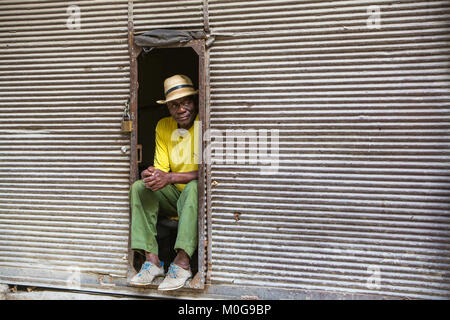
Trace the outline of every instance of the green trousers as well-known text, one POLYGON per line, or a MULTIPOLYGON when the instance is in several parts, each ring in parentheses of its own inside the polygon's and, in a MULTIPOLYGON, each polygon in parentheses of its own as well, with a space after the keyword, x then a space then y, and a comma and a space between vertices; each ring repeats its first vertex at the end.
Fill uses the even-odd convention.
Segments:
POLYGON ((198 201, 197 180, 190 181, 181 192, 173 185, 169 185, 162 189, 157 191, 153 191, 146 188, 142 180, 138 180, 132 186, 129 193, 132 217, 131 222, 131 249, 140 249, 158 255, 158 245, 156 239, 156 225, 159 211, 160 212, 170 217, 179 217, 177 235, 174 250, 183 249, 191 258, 197 246, 198 242, 198 227, 197 223, 198 201))

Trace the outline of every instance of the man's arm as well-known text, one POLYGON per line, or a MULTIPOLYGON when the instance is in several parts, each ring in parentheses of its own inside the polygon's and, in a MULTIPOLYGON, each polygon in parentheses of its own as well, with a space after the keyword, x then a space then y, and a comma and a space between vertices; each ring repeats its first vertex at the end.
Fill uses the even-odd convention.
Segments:
POLYGON ((193 171, 178 173, 174 173, 172 172, 168 173, 170 178, 170 184, 186 184, 193 180, 199 179, 198 178, 198 170, 193 171))
POLYGON ((146 187, 154 191, 159 190, 170 184, 186 184, 193 180, 198 179, 198 171, 194 171, 178 173, 170 172, 167 173, 163 171, 153 168, 155 167, 150 167, 141 173, 141 177, 146 187))

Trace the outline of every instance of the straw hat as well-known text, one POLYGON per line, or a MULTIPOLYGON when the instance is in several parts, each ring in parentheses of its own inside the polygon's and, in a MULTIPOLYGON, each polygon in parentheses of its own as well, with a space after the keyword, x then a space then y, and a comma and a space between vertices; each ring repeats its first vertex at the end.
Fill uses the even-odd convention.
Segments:
POLYGON ((166 98, 165 100, 161 100, 155 101, 159 104, 164 104, 171 101, 187 96, 197 94, 199 90, 195 90, 192 82, 190 78, 184 75, 175 75, 168 78, 164 81, 164 90, 166 98))

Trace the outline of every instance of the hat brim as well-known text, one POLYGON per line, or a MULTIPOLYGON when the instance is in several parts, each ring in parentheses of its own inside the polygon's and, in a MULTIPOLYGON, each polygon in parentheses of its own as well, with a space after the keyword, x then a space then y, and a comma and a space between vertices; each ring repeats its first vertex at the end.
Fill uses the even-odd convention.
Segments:
POLYGON ((180 91, 173 94, 168 98, 165 100, 157 100, 156 103, 161 104, 165 104, 168 102, 184 97, 198 94, 198 90, 187 89, 187 90, 180 91))

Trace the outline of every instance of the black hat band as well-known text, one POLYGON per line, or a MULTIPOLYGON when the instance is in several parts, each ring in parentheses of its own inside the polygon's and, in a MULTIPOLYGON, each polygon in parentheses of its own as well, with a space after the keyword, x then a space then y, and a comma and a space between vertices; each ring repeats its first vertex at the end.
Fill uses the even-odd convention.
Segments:
POLYGON ((185 87, 189 87, 193 88, 193 85, 187 84, 184 84, 180 85, 173 87, 166 91, 168 92, 164 93, 166 94, 166 96, 171 92, 175 90, 180 89, 185 87))

